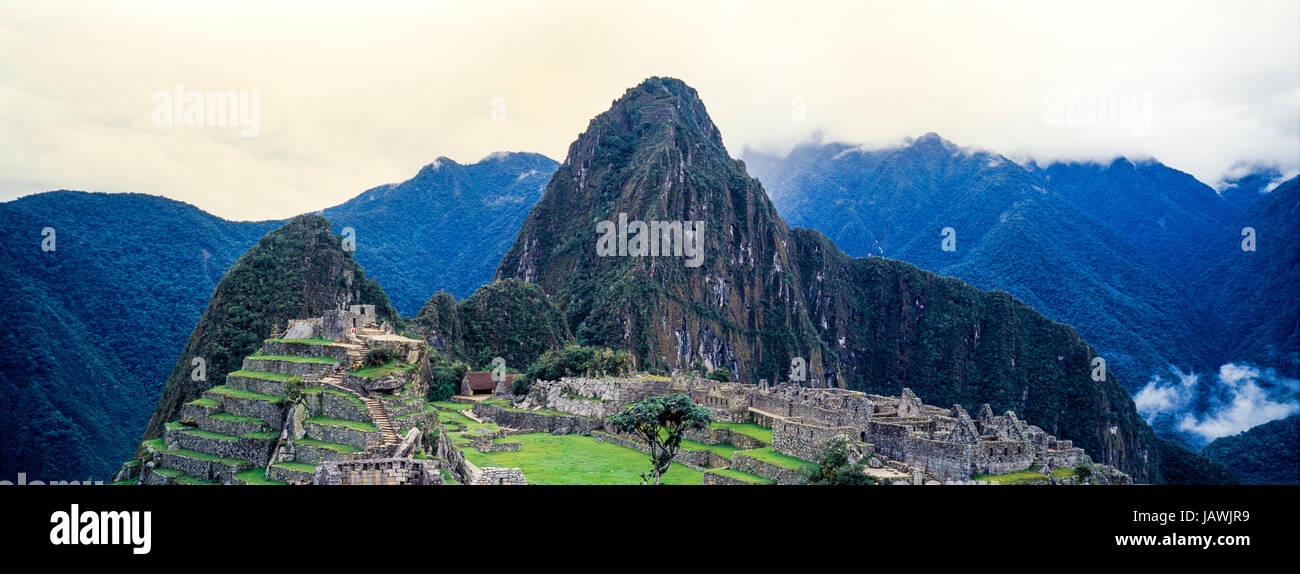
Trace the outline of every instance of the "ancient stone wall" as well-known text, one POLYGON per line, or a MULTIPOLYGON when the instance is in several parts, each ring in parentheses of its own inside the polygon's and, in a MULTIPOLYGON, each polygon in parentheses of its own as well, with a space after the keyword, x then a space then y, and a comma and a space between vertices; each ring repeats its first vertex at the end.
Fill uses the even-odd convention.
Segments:
POLYGON ((313 480, 313 484, 323 485, 443 485, 443 477, 434 464, 430 464, 429 461, 406 458, 378 459, 335 461, 325 462, 319 467, 313 480))
POLYGON ((562 434, 587 434, 604 426, 604 420, 577 416, 566 416, 513 410, 477 402, 472 409, 473 413, 481 419, 493 422, 501 426, 515 429, 562 434))
POLYGON ((823 445, 831 438, 843 434, 851 440, 859 440, 859 431, 852 427, 831 427, 807 423, 799 419, 786 419, 774 421, 772 451, 812 462, 817 462, 823 445))

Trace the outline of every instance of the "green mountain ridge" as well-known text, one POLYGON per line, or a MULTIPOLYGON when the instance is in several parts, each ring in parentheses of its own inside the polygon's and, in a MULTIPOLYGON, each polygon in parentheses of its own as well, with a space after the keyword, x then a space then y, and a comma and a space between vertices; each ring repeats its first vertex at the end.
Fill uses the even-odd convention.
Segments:
POLYGON ((222 383, 225 374, 238 370, 245 356, 253 354, 275 329, 284 329, 289 319, 319 317, 327 310, 340 308, 349 304, 375 304, 378 318, 398 323, 402 321, 382 289, 343 248, 341 238, 331 233, 329 221, 317 214, 296 217, 263 237, 229 269, 218 284, 206 310, 191 334, 183 351, 167 379, 144 435, 145 440, 160 436, 164 425, 175 417, 182 404, 200 397, 203 391, 222 383), (204 358, 207 378, 197 381, 191 378, 194 358, 204 358))

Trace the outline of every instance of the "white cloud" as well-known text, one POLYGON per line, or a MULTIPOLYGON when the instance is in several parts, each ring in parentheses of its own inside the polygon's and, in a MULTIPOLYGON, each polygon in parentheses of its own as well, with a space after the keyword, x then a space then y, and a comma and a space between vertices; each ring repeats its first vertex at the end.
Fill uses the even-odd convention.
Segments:
POLYGON ((1167 381, 1157 376, 1135 395, 1134 399, 1138 410, 1149 422, 1162 415, 1174 416, 1177 430, 1195 434, 1207 442, 1223 436, 1233 435, 1263 423, 1288 416, 1300 410, 1300 400, 1296 397, 1300 389, 1300 381, 1278 376, 1271 369, 1263 371, 1250 365, 1230 363, 1221 366, 1211 385, 1202 388, 1198 374, 1173 371, 1178 381, 1167 381), (1198 404, 1209 405, 1202 408, 1198 404))
POLYGON ((934 131, 959 144, 1044 160, 1154 157, 1211 184, 1240 162, 1300 169, 1300 5, 1293 1, 1217 2, 1174 0, 1136 3, 1120 0, 942 2, 937 0, 772 2, 669 0, 647 4, 593 1, 412 3, 254 2, 36 3, 0 0, 0 150, 0 200, 57 188, 150 193, 181 199, 225 217, 273 219, 337 204, 380 183, 404 180, 439 155, 465 163, 499 150, 536 151, 560 160, 577 134, 627 88, 652 75, 678 76, 698 89, 734 155, 745 147, 780 151, 822 129, 828 140, 880 145, 934 131), (241 139, 236 130, 155 128, 150 121, 152 93, 179 83, 196 90, 258 90, 262 96, 260 136, 241 139), (1149 136, 1129 127, 1055 127, 1044 123, 1044 96, 1068 87, 1081 93, 1151 94, 1149 136), (791 105, 798 98, 807 117, 794 122, 791 105), (504 101, 505 121, 494 121, 495 101, 504 101))

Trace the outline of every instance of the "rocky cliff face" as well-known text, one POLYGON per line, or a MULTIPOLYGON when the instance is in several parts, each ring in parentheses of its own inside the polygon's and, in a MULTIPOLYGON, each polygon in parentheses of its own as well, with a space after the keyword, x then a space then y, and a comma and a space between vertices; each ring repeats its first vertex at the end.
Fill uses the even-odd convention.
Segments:
POLYGON ((626 349, 636 357, 640 369, 687 367, 698 361, 709 368, 726 367, 745 381, 784 374, 793 356, 812 357, 821 365, 821 345, 802 305, 788 231, 755 179, 748 177, 741 162, 730 158, 696 91, 677 80, 654 77, 629 91, 608 110, 595 118, 574 144, 496 271, 497 279, 516 278, 537 283, 564 309, 571 328, 580 342, 626 349), (643 237, 649 241, 654 221, 682 225, 676 236, 688 245, 680 252, 659 246, 660 255, 637 256, 636 221, 647 225, 643 237), (626 220, 629 249, 603 257, 597 250, 602 222, 608 222, 618 236, 626 220), (692 257, 689 231, 697 221, 704 225, 693 239, 703 251, 692 257))

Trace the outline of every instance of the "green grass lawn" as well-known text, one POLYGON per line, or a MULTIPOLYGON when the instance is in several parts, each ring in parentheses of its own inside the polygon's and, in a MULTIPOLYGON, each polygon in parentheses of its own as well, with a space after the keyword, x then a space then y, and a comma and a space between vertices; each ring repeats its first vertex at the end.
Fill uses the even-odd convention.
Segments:
MULTIPOLYGON (((558 436, 547 433, 528 433, 497 439, 503 442, 519 442, 522 449, 518 452, 479 453, 471 448, 463 449, 467 459, 481 467, 519 467, 531 484, 581 485, 618 484, 636 485, 641 483, 640 473, 650 470, 649 455, 609 442, 598 442, 592 437, 573 434, 558 436)), ((675 463, 661 481, 666 484, 702 484, 702 473, 675 463)))
POLYGON ((449 401, 436 401, 431 403, 429 403, 443 410, 452 410, 456 411, 465 410, 472 408, 472 404, 449 401))
POLYGON ((976 474, 972 476, 972 480, 979 481, 986 481, 1001 484, 1024 484, 1038 482, 1046 482, 1047 478, 1044 474, 1028 470, 996 475, 990 475, 976 474))
POLYGON ((753 484, 776 484, 775 481, 763 477, 742 472, 730 469, 711 469, 707 472, 731 478, 753 484))
POLYGON ((794 470, 807 471, 818 468, 816 464, 793 457, 775 452, 769 446, 764 448, 748 450, 738 451, 740 453, 761 461, 794 470))
POLYGON ((766 444, 771 445, 773 440, 772 435, 772 430, 752 423, 734 423, 714 422, 709 426, 712 428, 724 428, 729 429, 733 432, 754 438, 766 444))
POLYGON ((205 397, 197 399, 185 404, 192 405, 202 407, 220 407, 221 403, 217 400, 205 397))

